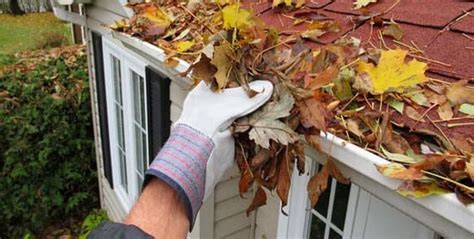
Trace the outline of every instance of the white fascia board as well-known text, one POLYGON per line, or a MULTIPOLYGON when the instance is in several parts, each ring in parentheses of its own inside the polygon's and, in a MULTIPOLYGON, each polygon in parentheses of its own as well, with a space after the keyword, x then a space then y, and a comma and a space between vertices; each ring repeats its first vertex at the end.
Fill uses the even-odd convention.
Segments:
POLYGON ((81 14, 71 12, 65 9, 65 6, 61 5, 60 5, 55 1, 57 0, 51 0, 51 2, 54 14, 58 19, 78 25, 82 26, 86 26, 86 17, 84 16, 79 15, 81 14))
MULTIPOLYGON (((356 172, 354 175, 364 176, 371 181, 358 180, 358 185, 390 204, 396 208, 436 231, 449 238, 468 238, 474 236, 474 205, 466 206, 459 202, 453 193, 442 195, 432 196, 418 199, 410 197, 404 197, 395 192, 401 182, 384 176, 377 171, 374 164, 382 164, 389 163, 389 161, 331 134, 321 133, 321 150, 332 157, 340 164, 352 171, 356 172)), ((164 65, 166 55, 164 51, 158 47, 149 43, 122 33, 116 32, 112 32, 113 37, 125 43, 124 45, 129 45, 158 60, 164 65)), ((191 64, 179 59, 179 64, 171 71, 176 73, 185 72, 191 64)))

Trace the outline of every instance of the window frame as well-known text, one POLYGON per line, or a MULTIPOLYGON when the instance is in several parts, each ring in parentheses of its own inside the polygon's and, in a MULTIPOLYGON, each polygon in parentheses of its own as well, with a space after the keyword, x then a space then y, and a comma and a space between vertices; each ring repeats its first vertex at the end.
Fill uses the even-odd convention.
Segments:
MULTIPOLYGON (((133 81, 133 71, 139 76, 143 78, 144 108, 145 119, 147 119, 148 111, 148 94, 146 84, 146 64, 142 61, 135 57, 124 48, 120 48, 110 40, 103 38, 103 51, 107 106, 107 112, 109 124, 109 130, 112 171, 113 184, 113 190, 116 194, 121 204, 126 211, 129 211, 140 194, 141 190, 138 186, 137 172, 138 170, 138 162, 136 145, 135 132, 134 106, 137 102, 134 102, 133 81), (120 164, 116 144, 118 140, 117 123, 114 94, 113 68, 112 56, 120 61, 121 87, 123 116, 124 136, 126 148, 125 150, 127 178, 127 190, 120 184, 120 164)), ((145 129, 146 138, 143 146, 145 151, 149 152, 149 142, 148 122, 145 120, 146 131, 145 129)), ((146 166, 148 166, 149 158, 148 153, 146 156, 146 166)))
MULTIPOLYGON (((305 158, 305 174, 299 175, 295 166, 292 177, 288 203, 288 205, 281 210, 279 214, 278 229, 278 237, 287 238, 309 238, 311 219, 313 214, 307 194, 307 189, 306 187, 311 177, 317 170, 317 163, 321 164, 324 160, 322 154, 315 154, 310 157, 307 155, 305 158), (281 211, 285 211, 289 216, 284 215, 281 211)), ((353 230, 354 220, 356 213, 357 202, 360 189, 356 184, 351 184, 344 226, 342 238, 344 239, 351 238, 351 234, 353 230)), ((331 194, 328 205, 327 218, 331 213, 335 195, 336 181, 331 178, 334 181, 329 189, 331 194)), ((330 226, 325 226, 325 239, 327 239, 331 228, 330 226)))

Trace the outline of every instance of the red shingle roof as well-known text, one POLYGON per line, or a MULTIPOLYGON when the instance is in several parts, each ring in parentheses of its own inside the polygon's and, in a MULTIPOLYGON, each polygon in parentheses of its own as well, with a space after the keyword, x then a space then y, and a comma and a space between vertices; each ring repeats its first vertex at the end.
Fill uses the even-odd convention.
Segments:
MULTIPOLYGON (((423 50, 429 63, 430 72, 440 74, 455 79, 463 78, 474 79, 474 2, 462 0, 401 0, 397 5, 395 0, 378 0, 377 3, 370 4, 367 8, 371 13, 380 13, 388 11, 381 17, 386 20, 393 19, 400 25, 404 33, 402 42, 409 45, 413 43, 423 50)), ((353 9, 353 0, 337 0, 333 1, 327 0, 317 1, 313 0, 302 9, 295 12, 311 9, 317 9, 317 13, 333 19, 340 24, 341 30, 336 33, 328 33, 319 38, 317 43, 322 44, 330 43, 345 35, 357 37, 362 40, 362 44, 369 44, 369 40, 377 46, 381 45, 378 35, 379 28, 374 26, 371 31, 369 21, 356 24, 354 18, 361 15, 363 11, 353 9)), ((266 23, 273 26, 281 32, 293 33, 306 30, 308 24, 301 24, 294 26, 292 17, 296 12, 281 14, 275 9, 271 9, 271 1, 247 1, 243 4, 245 8, 250 9, 266 23)), ((383 38, 388 47, 401 46, 388 37, 383 38)))

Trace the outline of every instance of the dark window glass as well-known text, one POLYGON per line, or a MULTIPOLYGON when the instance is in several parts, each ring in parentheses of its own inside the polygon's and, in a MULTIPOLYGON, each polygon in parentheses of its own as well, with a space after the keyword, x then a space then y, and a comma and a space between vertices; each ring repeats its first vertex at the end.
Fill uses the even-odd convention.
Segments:
POLYGON ((329 238, 330 239, 342 239, 342 236, 338 234, 338 233, 331 229, 330 231, 329 238))
POLYGON ((322 194, 321 195, 315 207, 315 210, 321 214, 322 216, 327 217, 328 208, 330 195, 332 180, 333 179, 329 179, 328 184, 328 186, 325 192, 322 194))
POLYGON ((322 221, 316 216, 314 215, 312 215, 311 225, 310 232, 310 239, 324 239, 324 236, 326 224, 322 221))
POLYGON ((344 224, 347 210, 350 191, 350 185, 342 184, 337 182, 336 189, 334 203, 332 214, 332 219, 331 219, 334 225, 336 225, 339 229, 344 230, 344 224))

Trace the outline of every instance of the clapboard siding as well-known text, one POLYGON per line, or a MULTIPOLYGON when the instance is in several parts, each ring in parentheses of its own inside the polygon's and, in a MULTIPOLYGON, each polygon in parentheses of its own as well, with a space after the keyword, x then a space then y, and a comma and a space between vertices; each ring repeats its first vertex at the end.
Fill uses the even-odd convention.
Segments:
POLYGON ((235 175, 230 178, 230 179, 220 182, 217 186, 215 190, 215 195, 216 201, 222 201, 239 195, 238 185, 240 176, 235 176, 235 175))
POLYGON ((233 216, 220 221, 217 221, 215 225, 215 231, 214 236, 216 239, 223 238, 226 236, 234 234, 240 231, 240 230, 244 230, 251 225, 251 221, 244 211, 244 212, 237 214, 233 216))
POLYGON ((104 193, 104 205, 109 217, 112 221, 121 222, 125 217, 127 213, 123 207, 120 203, 116 195, 110 187, 108 183, 105 179, 106 178, 102 178, 102 189, 104 193))
POLYGON ((215 203, 215 221, 219 221, 239 213, 246 211, 251 201, 253 193, 251 192, 246 193, 242 199, 240 196, 236 196, 220 202, 215 203))
POLYGON ((251 237, 250 232, 251 234, 251 226, 247 227, 238 231, 238 232, 232 234, 224 237, 224 239, 244 239, 249 238, 251 237))
POLYGON ((273 239, 277 238, 278 224, 279 215, 280 209, 280 202, 278 197, 276 193, 273 193, 273 195, 267 193, 267 204, 257 209, 256 223, 255 234, 255 238, 262 239, 260 238, 273 239))

